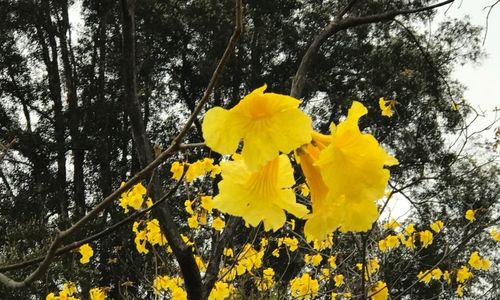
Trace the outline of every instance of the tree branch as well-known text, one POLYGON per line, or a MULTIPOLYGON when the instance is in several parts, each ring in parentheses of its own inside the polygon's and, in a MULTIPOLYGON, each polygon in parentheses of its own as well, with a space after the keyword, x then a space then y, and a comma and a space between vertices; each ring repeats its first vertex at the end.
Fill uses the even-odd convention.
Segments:
MULTIPOLYGON (((454 2, 454 0, 448 0, 429 6, 420 8, 405 10, 393 10, 378 14, 358 17, 340 18, 337 17, 324 28, 313 40, 302 59, 298 69, 293 79, 290 94, 292 97, 301 98, 309 69, 322 44, 330 37, 336 33, 347 29, 362 25, 381 22, 391 21, 397 16, 417 13, 431 10, 444 5, 454 2)), ((342 12, 339 16, 343 16, 342 12)), ((352 1, 348 6, 351 6, 352 1)))
MULTIPOLYGON (((95 234, 78 241, 76 241, 60 248, 55 251, 55 258, 61 255, 76 249, 85 244, 106 236, 120 228, 122 226, 144 215, 160 205, 162 203, 169 199, 177 190, 181 184, 184 177, 184 173, 182 176, 172 189, 159 200, 153 203, 150 207, 136 212, 123 219, 109 227, 95 234)), ((25 261, 8 265, 0 266, 0 272, 10 271, 30 266, 40 262, 45 258, 43 257, 38 257, 25 261)), ((149 198, 146 195, 145 199, 149 198)))

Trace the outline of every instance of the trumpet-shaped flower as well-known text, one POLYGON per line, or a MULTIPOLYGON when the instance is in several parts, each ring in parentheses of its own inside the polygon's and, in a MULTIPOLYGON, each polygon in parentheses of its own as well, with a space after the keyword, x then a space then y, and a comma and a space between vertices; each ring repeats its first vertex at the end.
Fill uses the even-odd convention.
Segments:
POLYGON ((253 172, 278 156, 279 152, 288 153, 311 140, 312 127, 310 118, 298 108, 300 101, 289 96, 272 93, 264 93, 266 84, 244 97, 236 106, 229 110, 218 107, 210 109, 205 115, 202 126, 203 136, 208 147, 222 154, 231 154, 237 151, 240 140, 243 140, 242 156, 249 169, 253 172))
POLYGON ((297 154, 299 158, 302 171, 306 178, 310 193, 312 208, 312 213, 308 215, 304 230, 305 235, 308 241, 316 240, 321 241, 326 239, 329 233, 335 230, 339 225, 339 220, 336 203, 327 199, 328 189, 322 178, 319 167, 315 166, 314 163, 319 157, 320 153, 320 145, 315 142, 316 146, 309 144, 297 150, 297 154))
POLYGON ((257 171, 251 171, 243 160, 238 160, 221 163, 222 175, 223 179, 219 184, 219 194, 214 198, 213 203, 215 208, 223 212, 242 217, 248 223, 253 226, 257 226, 262 220, 265 230, 276 230, 282 227, 286 220, 285 210, 299 218, 303 218, 308 212, 307 208, 303 205, 296 203, 295 194, 291 188, 294 183, 293 170, 287 155, 281 155, 268 163, 257 171))
POLYGON ((336 211, 339 216, 340 230, 344 232, 351 231, 365 231, 369 229, 378 216, 378 212, 375 201, 383 197, 389 177, 389 171, 383 167, 398 164, 396 159, 385 152, 374 137, 369 134, 364 134, 359 130, 358 123, 360 117, 366 114, 367 110, 360 102, 354 101, 345 120, 336 127, 332 126, 330 144, 320 153, 319 158, 314 164, 320 168, 322 177, 328 188, 328 197, 337 207, 336 211))

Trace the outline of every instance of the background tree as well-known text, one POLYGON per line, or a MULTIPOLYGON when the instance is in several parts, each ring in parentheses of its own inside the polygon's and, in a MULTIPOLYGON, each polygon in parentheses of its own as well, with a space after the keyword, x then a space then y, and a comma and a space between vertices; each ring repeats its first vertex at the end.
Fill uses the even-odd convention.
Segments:
MULTIPOLYGON (((234 1, 119 1, 9 0, 0 3, 0 137, 2 144, 18 139, 2 159, 0 189, 0 251, 2 265, 44 255, 55 230, 68 228, 129 177, 155 159, 154 149, 165 149, 198 103, 226 46, 234 25, 234 1), (80 7, 82 26, 75 28, 70 24, 70 7, 80 7)), ((465 136, 459 143, 464 146, 474 137, 467 129, 477 114, 462 98, 464 87, 450 77, 455 62, 476 62, 481 58, 480 31, 466 20, 447 20, 431 33, 420 28, 435 17, 434 9, 382 18, 337 31, 324 40, 312 57, 300 94, 303 109, 313 115, 315 128, 325 133, 332 121, 337 122, 354 100, 360 100, 371 112, 360 124, 375 135, 399 160, 399 165, 392 169, 392 184, 397 196, 408 198, 416 211, 408 219, 422 226, 437 218, 446 223, 447 233, 426 250, 413 255, 403 251, 385 254, 381 269, 393 296, 409 295, 413 298, 448 297, 456 291, 437 285, 414 284, 418 272, 437 263, 447 247, 465 242, 462 247, 446 257, 444 263, 466 262, 467 249, 477 248, 499 262, 494 243, 478 230, 498 223, 498 167, 488 145, 475 145, 485 154, 480 158, 458 147, 450 147, 450 137, 465 136), (398 100, 395 117, 387 118, 377 113, 379 97, 398 100), (468 209, 480 209, 481 217, 471 225, 462 217, 468 209)), ((244 3, 244 31, 205 108, 216 106, 232 107, 248 92, 267 82, 271 91, 289 94, 300 63, 317 34, 347 7, 344 19, 422 8, 437 3, 432 1, 259 1, 244 3)), ((149 289, 156 270, 176 272, 175 264, 158 262, 163 253, 154 257, 135 254, 133 236, 129 224, 94 242, 95 256, 90 267, 80 266, 74 254, 64 255, 53 264, 44 278, 27 289, 17 290, 0 287, 1 298, 39 296, 55 290, 63 278, 82 283, 85 293, 91 286, 110 286, 110 298, 142 298, 149 289)), ((178 238, 178 232, 188 232, 183 201, 204 190, 217 194, 216 179, 180 187, 165 205, 153 211, 162 224, 176 224, 174 232, 166 233, 169 240, 178 238)), ((351 268, 376 249, 376 242, 388 233, 376 226, 369 234, 335 235, 335 243, 343 274, 356 274, 351 268)), ((237 248, 253 237, 260 239, 263 233, 259 228, 246 228, 236 219, 228 223, 226 234, 212 236, 211 231, 197 237, 200 244, 214 246, 218 240, 237 248)), ((303 269, 304 249, 279 258, 271 257, 265 262, 276 269, 276 277, 285 285, 303 269)), ((112 205, 66 242, 77 241, 124 219, 122 208, 112 205)), ((174 184, 168 165, 158 169, 153 181, 153 199, 159 200, 174 184)), ((221 158, 204 147, 185 148, 169 161, 182 160, 192 162, 203 157, 221 158)), ((202 142, 200 116, 183 141, 187 143, 202 142)), ((33 270, 33 266, 8 273, 20 278, 33 270)), ((278 235, 291 235, 302 230, 298 219, 296 229, 285 229, 278 235)), ((257 291, 248 283, 241 293, 250 295, 257 291)), ((496 267, 488 275, 491 283, 499 275, 496 267)), ((189 264, 193 264, 192 255, 186 255, 189 264)), ((471 296, 483 291, 472 289, 471 296)), ((494 292, 495 286, 485 285, 494 292)))

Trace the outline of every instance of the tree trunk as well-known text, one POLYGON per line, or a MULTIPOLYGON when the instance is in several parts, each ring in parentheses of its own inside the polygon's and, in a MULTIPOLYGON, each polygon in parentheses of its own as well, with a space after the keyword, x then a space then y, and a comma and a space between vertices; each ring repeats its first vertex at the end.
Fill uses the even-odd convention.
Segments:
MULTIPOLYGON (((147 165, 154 159, 152 148, 149 140, 147 136, 137 96, 136 83, 137 85, 135 55, 135 22, 134 18, 135 0, 121 0, 122 9, 123 27, 122 45, 124 85, 125 91, 125 95, 124 99, 131 124, 132 135, 141 168, 147 165)), ((204 291, 199 270, 195 261, 192 249, 183 242, 169 210, 167 205, 161 205, 154 213, 155 217, 159 219, 161 230, 165 235, 170 246, 179 264, 188 296, 188 299, 198 300, 207 298, 204 291)), ((155 200, 160 199, 162 194, 158 178, 156 175, 154 178, 152 195, 155 200)))

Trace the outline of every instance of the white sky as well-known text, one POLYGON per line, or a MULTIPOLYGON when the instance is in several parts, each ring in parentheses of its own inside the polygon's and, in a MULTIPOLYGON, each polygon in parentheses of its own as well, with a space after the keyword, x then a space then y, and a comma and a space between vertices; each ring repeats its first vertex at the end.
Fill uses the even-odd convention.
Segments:
MULTIPOLYGON (((488 31, 483 48, 486 53, 486 57, 477 65, 469 64, 462 66, 457 63, 453 76, 466 86, 465 99, 473 106, 479 109, 485 113, 485 117, 480 119, 473 128, 478 129, 482 129, 494 119, 494 110, 500 108, 500 3, 490 12, 488 31)), ((483 9, 487 6, 492 4, 497 0, 458 0, 452 5, 439 8, 436 23, 451 18, 464 18, 468 16, 473 24, 485 27, 488 9, 483 9)), ((401 196, 394 196, 380 219, 396 218, 394 219, 402 220, 408 216, 408 212, 412 209, 411 204, 401 196)), ((483 137, 487 139, 493 139, 494 130, 493 129, 486 132, 483 137)), ((433 28, 437 28, 437 24, 433 24, 433 28)))

